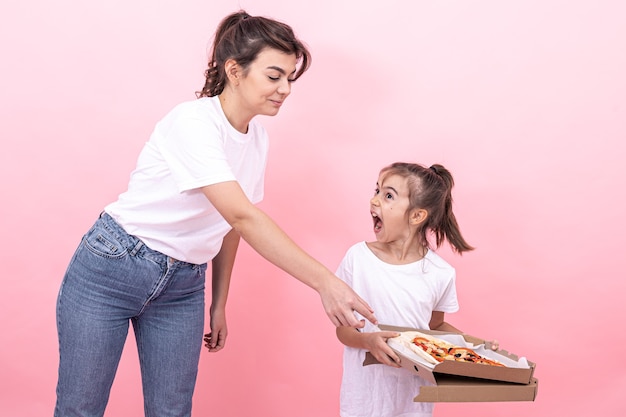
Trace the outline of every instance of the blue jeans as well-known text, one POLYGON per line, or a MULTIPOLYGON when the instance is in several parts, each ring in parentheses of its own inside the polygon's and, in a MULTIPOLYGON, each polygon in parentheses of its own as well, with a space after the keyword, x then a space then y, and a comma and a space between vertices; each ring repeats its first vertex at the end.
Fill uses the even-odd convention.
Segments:
POLYGON ((129 322, 133 323, 140 363, 146 417, 177 417, 190 416, 203 334, 205 302, 204 296, 206 264, 197 265, 175 260, 144 245, 140 239, 127 234, 108 214, 104 212, 83 238, 70 263, 59 292, 57 303, 57 322, 60 358, 55 417, 88 417, 103 416, 128 331, 129 322))

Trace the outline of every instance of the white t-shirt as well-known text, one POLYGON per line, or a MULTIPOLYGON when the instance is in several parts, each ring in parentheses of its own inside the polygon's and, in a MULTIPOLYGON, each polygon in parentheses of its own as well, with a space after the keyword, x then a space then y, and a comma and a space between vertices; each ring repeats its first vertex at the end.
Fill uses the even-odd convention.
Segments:
POLYGON ((252 203, 259 203, 263 197, 264 177, 269 142, 266 132, 261 125, 254 120, 250 122, 247 133, 243 134, 232 127, 224 114, 218 96, 202 98, 180 104, 168 113, 156 126, 150 138, 139 155, 136 169, 132 173, 127 191, 120 195, 117 201, 104 208, 129 234, 137 236, 149 247, 176 259, 196 264, 208 262, 219 252, 223 238, 231 228, 201 191, 201 187, 222 182, 236 180, 252 203))
MULTIPOLYGON (((454 268, 433 251, 428 251, 425 257, 419 261, 403 265, 388 264, 379 259, 367 246, 365 242, 359 242, 348 250, 337 271, 337 275, 351 287, 373 308, 379 323, 428 330, 432 311, 455 312, 459 309, 456 292, 454 268)), ((423 417, 432 415, 434 404, 413 402, 413 398, 419 393, 419 387, 430 383, 404 369, 379 364, 363 366, 366 351, 345 346, 343 358, 343 372, 340 396, 340 416, 345 417, 423 417)), ((367 319, 364 332, 374 331, 367 319)))

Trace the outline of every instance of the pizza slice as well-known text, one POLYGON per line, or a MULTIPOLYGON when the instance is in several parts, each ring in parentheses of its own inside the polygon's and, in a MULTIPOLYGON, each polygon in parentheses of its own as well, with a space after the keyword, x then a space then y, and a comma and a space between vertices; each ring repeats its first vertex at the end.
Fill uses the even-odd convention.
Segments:
POLYGON ((444 340, 416 331, 403 332, 396 338, 400 343, 408 348, 413 352, 430 363, 435 365, 446 360, 452 360, 462 362, 476 363, 497 366, 505 366, 498 361, 483 357, 467 347, 456 346, 444 340))

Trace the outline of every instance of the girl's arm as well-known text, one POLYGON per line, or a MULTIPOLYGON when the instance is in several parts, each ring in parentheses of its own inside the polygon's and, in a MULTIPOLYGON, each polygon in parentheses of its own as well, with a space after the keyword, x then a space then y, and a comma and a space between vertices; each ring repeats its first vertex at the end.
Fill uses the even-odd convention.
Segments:
MULTIPOLYGON (((438 311, 433 311, 431 319, 429 324, 431 330, 436 330, 461 334, 465 333, 448 323, 444 319, 445 313, 438 311)), ((493 350, 499 350, 499 343, 496 339, 488 341, 490 342, 490 348, 493 350)))
POLYGON ((463 332, 445 321, 445 313, 440 311, 433 311, 429 325, 430 329, 434 330, 457 333, 462 334, 463 332))
POLYGON ((355 328, 343 326, 336 327, 336 335, 340 342, 347 346, 365 350, 370 352, 380 363, 395 367, 399 367, 400 359, 396 353, 392 350, 386 342, 388 338, 397 337, 399 333, 391 331, 367 332, 362 332, 355 328))
POLYGON ((319 293, 326 312, 335 326, 363 327, 364 323, 358 320, 353 313, 355 310, 372 323, 376 323, 376 319, 369 305, 363 300, 346 284, 338 278, 328 269, 297 246, 271 218, 250 202, 236 181, 229 181, 203 187, 202 190, 211 203, 239 235, 255 250, 266 259, 319 293))
POLYGON ((211 332, 205 335, 206 346, 210 352, 220 351, 224 346, 227 335, 226 315, 225 311, 229 288, 230 281, 240 238, 236 231, 232 230, 224 237, 220 251, 212 261, 212 301, 210 309, 210 326, 211 332))

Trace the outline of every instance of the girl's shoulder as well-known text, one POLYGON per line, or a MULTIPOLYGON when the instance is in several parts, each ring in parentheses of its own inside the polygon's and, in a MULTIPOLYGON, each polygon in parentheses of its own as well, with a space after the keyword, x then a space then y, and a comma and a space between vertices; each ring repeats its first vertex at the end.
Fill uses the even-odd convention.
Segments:
POLYGON ((432 265, 439 269, 444 270, 448 270, 452 272, 455 271, 454 267, 433 250, 429 249, 424 258, 427 263, 432 265))
POLYGON ((361 260, 365 257, 369 256, 369 250, 365 241, 359 241, 359 242, 352 244, 346 251, 343 257, 343 263, 348 263, 352 262, 356 259, 357 260, 361 260))
POLYGON ((368 247, 366 242, 364 241, 359 241, 348 248, 347 253, 347 254, 355 256, 363 256, 364 254, 368 254, 371 252, 368 247))

